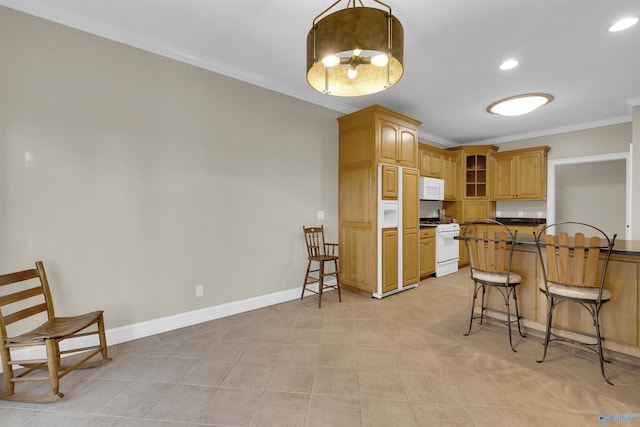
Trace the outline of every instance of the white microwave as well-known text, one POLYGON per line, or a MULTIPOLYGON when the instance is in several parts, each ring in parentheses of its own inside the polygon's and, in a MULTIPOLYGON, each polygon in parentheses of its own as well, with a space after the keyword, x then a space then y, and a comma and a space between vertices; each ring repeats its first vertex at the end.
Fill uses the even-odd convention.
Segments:
POLYGON ((420 179, 419 198, 422 200, 444 200, 444 180, 435 178, 421 177, 420 179))

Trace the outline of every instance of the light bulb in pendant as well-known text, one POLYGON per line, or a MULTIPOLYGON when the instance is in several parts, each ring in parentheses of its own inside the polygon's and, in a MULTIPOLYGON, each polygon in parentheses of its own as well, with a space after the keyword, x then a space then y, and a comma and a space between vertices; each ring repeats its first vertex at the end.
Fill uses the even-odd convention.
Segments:
POLYGON ((357 70, 356 65, 353 64, 349 66, 348 72, 347 74, 349 79, 355 79, 357 76, 357 70))
POLYGON ((322 59, 322 62, 325 67, 330 67, 338 65, 340 63, 340 59, 338 56, 334 55, 330 55, 322 59))
POLYGON ((388 62, 389 59, 387 54, 379 54, 381 55, 376 55, 371 57, 371 63, 376 66, 381 67, 386 66, 388 62))

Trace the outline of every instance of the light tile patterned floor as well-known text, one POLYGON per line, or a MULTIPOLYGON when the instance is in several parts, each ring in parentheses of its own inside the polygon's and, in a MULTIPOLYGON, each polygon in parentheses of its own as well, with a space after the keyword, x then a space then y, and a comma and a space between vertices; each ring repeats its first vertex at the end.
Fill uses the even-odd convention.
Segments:
MULTIPOLYGON (((123 344, 111 348, 112 363, 93 369, 77 371, 61 380, 61 389, 67 396, 54 404, 22 404, 0 401, 0 426, 120 426, 124 427, 189 426, 401 427, 424 426, 592 426, 600 424, 600 415, 640 414, 640 360, 637 365, 616 361, 606 367, 614 386, 605 384, 593 355, 554 344, 544 364, 535 363, 542 350, 540 338, 532 336, 516 339, 517 354, 510 351, 505 326, 498 324, 475 325, 471 336, 463 337, 468 324, 468 269, 453 275, 427 279, 417 288, 380 300, 352 292, 343 292, 343 302, 338 304, 336 292, 326 293, 321 311, 314 296, 123 344)), ((640 417, 632 419, 630 425, 640 425, 640 417)))

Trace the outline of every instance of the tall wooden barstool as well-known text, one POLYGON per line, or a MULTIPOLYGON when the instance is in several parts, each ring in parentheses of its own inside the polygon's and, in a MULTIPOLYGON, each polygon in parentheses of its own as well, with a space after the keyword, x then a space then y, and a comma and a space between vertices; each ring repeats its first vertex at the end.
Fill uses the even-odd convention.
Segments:
POLYGON ((308 262, 301 297, 301 301, 304 297, 306 291, 319 295, 318 307, 321 308, 323 289, 330 288, 338 290, 339 301, 341 302, 341 296, 337 250, 338 244, 325 242, 323 226, 315 227, 303 227, 303 229, 308 255, 308 262), (318 290, 308 288, 307 285, 318 283, 318 290), (333 271, 328 271, 325 264, 333 264, 333 271))
POLYGON ((520 317, 516 289, 522 282, 522 277, 511 269, 513 253, 517 232, 513 232, 502 223, 492 220, 481 220, 465 224, 462 235, 469 257, 471 279, 474 285, 473 297, 468 331, 463 335, 468 336, 471 331, 473 319, 479 318, 482 325, 486 309, 485 302, 485 294, 489 288, 496 289, 501 293, 505 303, 509 340, 512 351, 516 351, 513 345, 511 327, 511 322, 516 322, 519 334, 523 337, 527 336, 521 330, 520 317), (480 291, 482 291, 479 315, 475 315, 475 308, 476 300, 480 291), (511 300, 513 300, 515 315, 512 313, 511 300))
POLYGON ((599 357, 599 362, 602 375, 607 383, 613 385, 605 375, 604 362, 610 362, 604 358, 599 316, 602 306, 612 298, 611 292, 604 288, 607 268, 616 237, 609 238, 603 231, 593 225, 568 221, 549 225, 534 233, 543 279, 539 287, 547 299, 548 305, 544 350, 540 363, 546 359, 549 341, 564 341, 577 344, 596 353, 599 357), (553 324, 553 313, 562 302, 577 304, 587 310, 592 318, 595 334, 590 340, 575 339, 575 334, 562 333, 562 329, 568 329, 567 325, 553 324))

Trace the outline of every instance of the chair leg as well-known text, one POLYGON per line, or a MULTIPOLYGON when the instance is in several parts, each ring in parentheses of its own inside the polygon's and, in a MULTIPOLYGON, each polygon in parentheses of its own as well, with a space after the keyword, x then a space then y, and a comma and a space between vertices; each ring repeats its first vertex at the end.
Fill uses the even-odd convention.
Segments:
POLYGON ((552 297, 548 299, 548 310, 546 330, 544 344, 544 350, 543 355, 541 359, 536 361, 537 363, 541 363, 545 360, 547 353, 551 332, 552 319, 553 311, 555 304, 555 298, 552 297))
POLYGON ((481 308, 480 325, 482 325, 484 320, 485 303, 486 285, 483 284, 482 287, 482 291, 481 308))
POLYGON ((11 359, 10 350, 2 344, 0 351, 1 351, 2 361, 3 375, 4 383, 7 394, 10 396, 14 394, 14 390, 15 384, 12 380, 14 377, 13 368, 11 364, 9 363, 11 359))
POLYGON ((335 272, 337 273, 335 274, 337 287, 339 298, 339 302, 342 302, 341 295, 340 279, 339 276, 338 262, 336 259, 334 262, 335 272))
POLYGON ((513 346, 512 337, 511 318, 510 299, 510 295, 512 288, 511 288, 507 286, 505 298, 505 302, 507 314, 507 323, 508 331, 510 346, 513 352, 517 352, 513 346))
POLYGON ((613 384, 606 376, 604 368, 604 362, 610 362, 607 360, 605 360, 603 352, 602 341, 599 325, 599 306, 598 308, 594 308, 594 312, 593 312, 596 331, 597 344, 599 357, 599 361, 602 375, 605 380, 608 384, 613 385, 613 384))
POLYGON ((517 320, 518 331, 521 337, 526 337, 527 335, 522 333, 520 320, 521 318, 519 314, 519 310, 517 298, 517 291, 515 287, 513 289, 513 297, 515 305, 517 320))
POLYGON ((50 385, 52 392, 54 396, 63 397, 63 394, 59 392, 59 354, 57 341, 53 339, 47 339, 45 342, 46 351, 47 355, 47 363, 50 385))
POLYGON ((311 267, 311 260, 308 261, 308 265, 307 267, 304 281, 301 296, 301 301, 303 299, 306 288, 306 284, 307 285, 311 267))
POLYGON ((318 307, 320 310, 321 306, 321 303, 324 285, 324 262, 320 262, 319 265, 319 271, 318 292, 319 298, 318 303, 318 307))
POLYGON ((469 324, 469 328, 467 332, 462 335, 467 336, 469 335, 471 331, 474 312, 475 304, 477 298, 477 294, 480 288, 480 287, 475 281, 474 283, 474 290, 472 302, 471 307, 470 317, 469 324))
POLYGON ((108 356, 108 351, 106 337, 105 332, 103 315, 99 316, 97 324, 98 330, 99 340, 101 348, 101 355, 104 360, 111 360, 108 356))

